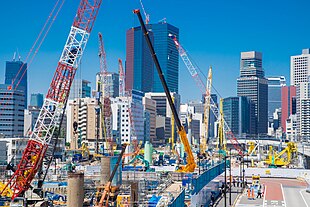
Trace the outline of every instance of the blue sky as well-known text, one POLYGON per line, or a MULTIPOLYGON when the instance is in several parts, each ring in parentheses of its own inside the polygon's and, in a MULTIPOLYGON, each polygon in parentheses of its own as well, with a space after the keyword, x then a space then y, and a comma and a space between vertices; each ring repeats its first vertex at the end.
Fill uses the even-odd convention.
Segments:
MULTIPOLYGON (((304 0, 289 1, 271 0, 225 0, 219 1, 199 0, 177 0, 173 1, 159 0, 144 0, 144 6, 150 15, 151 23, 155 23, 165 17, 168 23, 172 24, 180 29, 180 41, 200 68, 207 73, 209 65, 213 66, 213 84, 223 97, 236 96, 236 79, 239 75, 240 52, 252 50, 263 52, 263 65, 266 75, 284 75, 289 81, 290 56, 300 54, 302 49, 310 47, 309 36, 310 32, 309 21, 309 15, 310 1, 304 0)), ((125 63, 126 30, 138 24, 137 17, 132 14, 132 9, 140 7, 139 0, 115 0, 107 1, 103 0, 102 6, 84 54, 81 67, 76 76, 89 80, 94 84, 95 80, 95 73, 99 71, 99 61, 97 56, 98 44, 97 35, 100 31, 103 35, 107 55, 108 67, 110 71, 117 71, 117 59, 121 58, 125 63)), ((0 82, 4 82, 4 75, 5 61, 12 59, 14 51, 18 49, 23 61, 31 47, 56 1, 52 0, 45 1, 33 0, 28 1, 18 0, 1 2, 0 17, 2 19, 0 37, 0 82)), ((28 70, 28 83, 30 93, 42 93, 46 94, 69 31, 80 0, 66 0, 64 5, 36 57, 28 70)), ((182 97, 182 102, 201 98, 200 92, 180 59, 180 93, 182 97)))

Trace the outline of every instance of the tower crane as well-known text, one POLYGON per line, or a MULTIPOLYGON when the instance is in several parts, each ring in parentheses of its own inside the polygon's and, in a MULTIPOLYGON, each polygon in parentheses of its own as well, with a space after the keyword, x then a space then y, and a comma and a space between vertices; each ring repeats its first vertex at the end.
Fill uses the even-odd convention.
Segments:
POLYGON ((137 9, 133 11, 138 17, 143 33, 149 49, 154 62, 160 79, 164 89, 168 102, 178 129, 178 133, 182 142, 184 146, 185 151, 187 154, 187 162, 186 166, 180 166, 178 170, 178 171, 183 172, 193 172, 195 169, 196 165, 194 157, 189 143, 187 137, 186 132, 183 125, 182 127, 182 125, 177 113, 177 112, 172 100, 171 95, 166 82, 156 54, 153 46, 151 42, 149 37, 148 32, 144 23, 139 9, 137 9))
MULTIPOLYGON (((108 78, 108 74, 106 57, 106 53, 104 48, 104 44, 102 36, 102 35, 99 31, 98 35, 99 39, 99 53, 98 53, 100 64, 100 72, 98 84, 99 94, 102 92, 102 96, 100 95, 98 100, 101 110, 101 124, 103 129, 105 140, 108 144, 110 151, 111 154, 113 154, 112 124, 112 113, 110 96, 108 78)), ((97 140, 97 147, 98 145, 99 144, 97 140)))
MULTIPOLYGON (((199 75, 196 68, 191 60, 187 54, 186 51, 178 41, 175 35, 171 34, 169 34, 169 36, 173 41, 175 43, 176 47, 178 50, 179 54, 188 70, 190 74, 195 81, 198 87, 201 91, 203 93, 205 92, 205 88, 204 84, 199 75)), ((226 133, 226 137, 228 137, 230 141, 238 152, 239 155, 244 156, 243 151, 240 144, 231 131, 228 125, 224 119, 224 130, 226 133)), ((218 117, 216 111, 217 106, 212 98, 210 98, 210 107, 217 119, 218 117)))
POLYGON ((12 200, 22 194, 29 189, 32 181, 39 170, 41 170, 43 177, 38 183, 42 185, 53 157, 57 141, 57 138, 54 138, 54 132, 57 127, 59 131, 64 114, 70 90, 71 85, 80 62, 86 45, 88 40, 101 4, 102 0, 81 0, 72 26, 57 67, 36 123, 25 148, 21 159, 14 173, 5 186, 0 194, 8 188, 13 191, 12 200))
POLYGON ((203 153, 206 151, 208 139, 209 127, 210 106, 211 93, 212 81, 212 67, 210 67, 209 70, 207 82, 205 99, 204 112, 204 127, 205 129, 204 134, 202 137, 200 148, 203 153))
POLYGON ((120 59, 118 59, 119 73, 119 95, 120 97, 124 97, 125 95, 125 77, 123 67, 122 60, 120 59))

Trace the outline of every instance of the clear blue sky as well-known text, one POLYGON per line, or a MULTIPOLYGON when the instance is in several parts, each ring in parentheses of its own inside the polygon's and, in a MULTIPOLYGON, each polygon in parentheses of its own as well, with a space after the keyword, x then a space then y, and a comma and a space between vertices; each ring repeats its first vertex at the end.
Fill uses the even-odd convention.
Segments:
MULTIPOLYGON (((290 55, 300 54, 302 49, 310 46, 310 36, 309 15, 310 1, 306 0, 285 1, 275 0, 224 0, 220 1, 196 0, 179 0, 175 1, 159 0, 144 0, 144 6, 150 15, 151 23, 155 23, 166 16, 167 21, 180 29, 180 41, 198 65, 207 73, 209 65, 213 65, 214 84, 223 97, 236 96, 236 79, 239 74, 239 61, 241 51, 255 50, 263 52, 263 65, 266 75, 284 75, 289 80, 290 55)), ((125 35, 127 29, 138 25, 137 17, 132 14, 132 9, 140 7, 139 0, 104 0, 83 58, 81 67, 77 76, 89 80, 94 84, 95 80, 95 73, 99 71, 99 63, 97 55, 97 48, 98 40, 97 35, 99 31, 103 34, 109 70, 117 72, 117 59, 122 58, 125 63, 126 42, 125 35)), ((34 42, 56 0, 43 1, 35 0, 27 1, 23 0, 1 1, 0 14, 1 21, 0 46, 0 83, 4 81, 5 60, 11 60, 14 52, 18 48, 23 61, 34 42)), ((73 20, 79 0, 67 0, 34 61, 28 70, 28 83, 30 93, 46 93, 50 83, 73 20)), ((200 99, 201 95, 194 82, 190 77, 184 65, 180 59, 180 91, 182 98, 182 102, 195 99, 200 99)))

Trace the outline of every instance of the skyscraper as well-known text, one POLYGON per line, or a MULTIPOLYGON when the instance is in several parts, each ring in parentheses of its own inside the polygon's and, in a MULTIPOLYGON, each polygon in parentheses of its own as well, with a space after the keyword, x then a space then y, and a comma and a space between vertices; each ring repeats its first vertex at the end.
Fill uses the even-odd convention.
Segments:
MULTIPOLYGON (((160 23, 148 25, 148 29, 153 32, 154 40, 154 49, 158 58, 160 64, 164 75, 166 79, 168 87, 170 91, 178 93, 179 73, 179 65, 178 67, 179 59, 179 54, 177 48, 172 40, 169 36, 169 34, 174 34, 179 40, 179 29, 172 25, 165 22, 160 22, 160 23)), ((162 85, 157 72, 155 70, 154 75, 153 92, 164 92, 162 85)))
POLYGON ((277 109, 281 108, 281 91, 282 87, 286 85, 286 80, 284 76, 279 76, 277 77, 267 77, 268 83, 268 119, 272 120, 273 116, 273 114, 275 111, 277 109))
POLYGON ((10 89, 11 85, 5 84, 0 84, 0 134, 2 134, 6 137, 10 137, 23 136, 24 126, 24 117, 25 101, 24 90, 14 89, 10 89))
POLYGON ((250 99, 246 97, 227 97, 229 98, 224 98, 223 103, 223 108, 224 118, 230 129, 235 135, 239 135, 239 136, 244 134, 248 135, 255 134, 255 130, 256 124, 254 108, 252 103, 250 99))
POLYGON ((28 95, 27 84, 27 63, 23 63, 22 61, 18 61, 12 60, 14 61, 6 61, 5 78, 5 84, 13 85, 11 86, 15 89, 18 84, 19 90, 24 90, 24 96, 25 96, 24 100, 25 104, 24 102, 25 109, 27 107, 28 99, 27 100, 28 95))
MULTIPOLYGON (((141 31, 141 27, 135 27, 127 31, 126 38, 126 70, 125 74, 126 86, 126 91, 127 91, 133 88, 145 92, 164 92, 163 88, 156 70, 155 69, 150 53, 141 31)), ((165 22, 154 24, 148 24, 147 28, 157 56, 167 83, 168 87, 171 92, 178 92, 179 73, 178 64, 179 55, 175 45, 169 35, 170 34, 176 35, 177 39, 179 38, 179 29, 165 22)))
MULTIPOLYGON (((130 91, 133 89, 138 90, 144 92, 151 92, 153 85, 154 66, 153 61, 146 42, 142 32, 141 27, 135 27, 127 30, 126 37, 126 47, 125 82, 125 90, 130 91)), ((153 43, 153 34, 151 31, 149 35, 153 43)))
POLYGON ((91 87, 89 86, 90 82, 86 80, 76 79, 74 79, 72 83, 71 90, 70 88, 69 100, 72 100, 78 98, 86 98, 91 97, 91 87))
POLYGON ((41 108, 43 104, 43 94, 38 93, 36 94, 31 94, 30 105, 30 106, 34 107, 41 108))
POLYGON ((283 85, 281 93, 282 92, 281 98, 282 96, 281 107, 281 123, 282 129, 285 133, 286 131, 286 122, 287 120, 290 116, 291 115, 296 113, 296 87, 294 86, 284 86, 283 85))
POLYGON ((249 98, 254 104, 255 108, 255 114, 257 122, 257 133, 267 134, 268 124, 268 84, 267 80, 264 76, 264 71, 262 65, 262 53, 254 51, 248 52, 241 52, 240 72, 240 76, 237 80, 237 96, 245 96, 249 98))
POLYGON ((290 64, 291 64, 290 70, 290 74, 291 78, 290 77, 291 85, 296 86, 297 86, 298 83, 303 82, 308 82, 308 76, 310 76, 310 49, 303 49, 301 55, 291 56, 291 60, 290 64))

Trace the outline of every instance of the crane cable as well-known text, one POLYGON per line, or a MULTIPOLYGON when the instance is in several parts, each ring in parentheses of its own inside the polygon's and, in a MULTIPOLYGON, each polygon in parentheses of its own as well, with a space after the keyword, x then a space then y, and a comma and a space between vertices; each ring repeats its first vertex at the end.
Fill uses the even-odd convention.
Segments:
MULTIPOLYGON (((51 28, 59 13, 64 4, 65 0, 62 0, 61 4, 60 5, 55 14, 54 13, 54 12, 58 5, 60 1, 61 0, 58 0, 55 4, 39 34, 28 53, 24 63, 21 66, 18 72, 12 82, 13 87, 14 85, 14 83, 17 79, 19 74, 22 70, 22 69, 29 58, 32 55, 32 57, 31 58, 27 68, 25 69, 14 88, 14 90, 16 90, 29 67, 33 61, 40 48, 44 41, 51 28), (35 47, 36 47, 35 51, 33 55, 32 54, 33 51, 35 47), (39 40, 40 40, 40 41, 37 47, 36 46, 39 40), (53 17, 52 21, 50 23, 50 19, 53 17), (45 31, 45 29, 48 24, 48 27, 45 31), (43 34, 43 36, 41 39, 42 34, 43 34)), ((10 165, 12 162, 15 158, 17 153, 21 147, 22 143, 22 140, 18 145, 16 149, 16 152, 11 159, 9 163, 10 165)), ((13 93, 12 92, 10 96, 11 99, 13 95, 13 93)), ((1 112, 0 114, 1 116, 1 112)))

